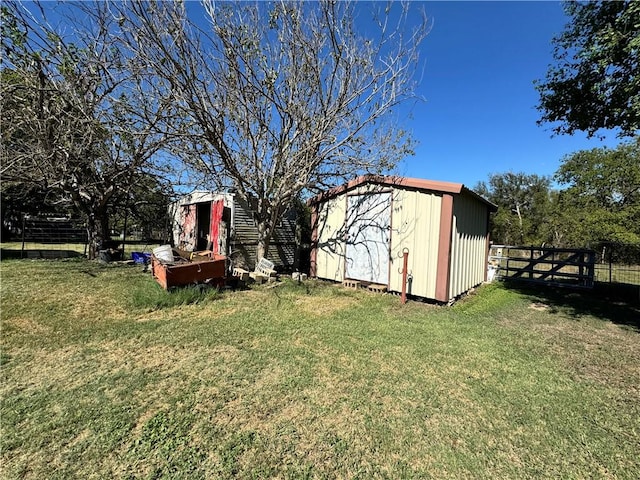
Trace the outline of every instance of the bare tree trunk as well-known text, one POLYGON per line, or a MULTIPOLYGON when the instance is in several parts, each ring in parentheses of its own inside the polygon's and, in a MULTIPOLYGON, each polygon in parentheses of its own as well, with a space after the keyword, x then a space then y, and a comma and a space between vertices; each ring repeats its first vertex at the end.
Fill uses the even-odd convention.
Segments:
POLYGON ((518 217, 519 223, 520 243, 520 244, 524 244, 524 237, 523 222, 521 213, 520 206, 519 204, 516 204, 516 208, 515 210, 518 217))
POLYGON ((88 253, 88 258, 91 260, 96 259, 100 246, 99 241, 97 238, 96 229, 97 231, 95 218, 93 216, 89 216, 86 227, 87 231, 88 253))
POLYGON ((103 248, 105 241, 109 241, 109 224, 108 215, 105 213, 92 214, 88 216, 87 223, 88 245, 88 259, 96 259, 99 254, 99 250, 103 248))
POLYGON ((272 227, 265 221, 259 221, 257 229, 258 229, 258 241, 256 255, 256 263, 259 262, 261 258, 266 258, 268 251, 273 231, 272 227))

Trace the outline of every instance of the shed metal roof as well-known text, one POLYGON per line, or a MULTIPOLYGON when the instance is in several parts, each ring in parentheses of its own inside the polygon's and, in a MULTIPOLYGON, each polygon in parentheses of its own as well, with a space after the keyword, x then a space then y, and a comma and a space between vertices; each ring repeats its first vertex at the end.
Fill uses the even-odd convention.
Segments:
POLYGON ((374 184, 393 187, 399 187, 424 191, 459 194, 462 193, 467 193, 488 206, 491 211, 496 211, 498 207, 467 187, 460 183, 456 183, 413 178, 397 176, 386 176, 369 174, 358 177, 343 185, 332 188, 315 196, 308 200, 308 205, 317 204, 366 184, 374 184))

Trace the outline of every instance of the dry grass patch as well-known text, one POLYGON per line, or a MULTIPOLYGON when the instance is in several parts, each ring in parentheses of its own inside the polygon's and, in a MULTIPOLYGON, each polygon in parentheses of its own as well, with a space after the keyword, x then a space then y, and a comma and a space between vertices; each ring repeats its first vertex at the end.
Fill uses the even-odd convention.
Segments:
MULTIPOLYGON (((501 315, 499 324, 512 330, 521 331, 525 335, 535 335, 543 340, 546 349, 564 369, 581 379, 597 383, 605 387, 614 387, 626 392, 638 399, 640 390, 640 331, 634 328, 630 328, 624 323, 620 324, 599 318, 597 313, 589 313, 588 303, 597 303, 590 294, 581 301, 581 297, 570 292, 560 296, 552 294, 543 300, 530 303, 527 312, 520 315, 501 315), (575 310, 574 304, 585 306, 580 310, 575 310)), ((610 306, 623 311, 632 312, 637 310, 635 306, 612 302, 610 306)), ((546 292, 542 289, 541 296, 546 292)), ((600 306, 595 311, 600 311, 600 306)))
POLYGON ((70 306, 69 315, 75 320, 86 322, 90 322, 101 323, 105 321, 122 321, 131 318, 131 311, 121 304, 100 296, 92 296, 80 293, 76 295, 71 295, 65 299, 61 300, 61 304, 70 306))
POLYGON ((596 328, 585 328, 579 323, 559 317, 555 323, 536 323, 532 324, 532 330, 543 336, 553 352, 560 358, 565 366, 580 376, 605 386, 614 386, 618 388, 623 388, 640 399, 640 344, 638 332, 624 328, 612 323, 605 323, 596 328))
POLYGON ((11 382, 5 382, 0 389, 4 398, 12 390, 46 389, 52 386, 62 386, 71 389, 83 384, 91 373, 91 369, 87 369, 80 357, 83 348, 77 346, 68 346, 64 348, 55 350, 45 349, 16 348, 10 350, 11 360, 11 382))
POLYGON ((14 329, 19 332, 31 335, 46 335, 52 332, 52 328, 37 321, 32 318, 21 316, 17 316, 2 322, 2 327, 7 328, 14 329))
POLYGON ((302 296, 294 300, 295 307, 299 310, 302 315, 310 315, 316 317, 328 317, 341 310, 344 310, 353 306, 358 303, 358 298, 344 296, 328 298, 325 301, 319 302, 317 297, 313 296, 302 296))

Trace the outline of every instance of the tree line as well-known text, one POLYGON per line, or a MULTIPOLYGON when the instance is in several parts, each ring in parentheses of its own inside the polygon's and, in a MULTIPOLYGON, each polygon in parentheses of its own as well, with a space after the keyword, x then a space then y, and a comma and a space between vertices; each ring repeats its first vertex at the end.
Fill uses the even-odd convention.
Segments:
MULTIPOLYGON (((158 219, 172 196, 190 185, 220 191, 232 189, 251 206, 259 234, 258 257, 266 255, 274 228, 285 211, 305 196, 336 185, 364 173, 388 173, 413 150, 413 134, 398 121, 399 106, 415 100, 421 45, 431 26, 425 14, 414 4, 286 0, 267 2, 175 2, 124 0, 50 3, 7 1, 0 6, 2 42, 0 77, 1 126, 0 169, 3 211, 9 203, 24 210, 68 210, 82 215, 88 226, 90 259, 95 256, 117 216, 158 219)), ((640 85, 638 69, 640 26, 640 2, 630 1, 568 2, 564 5, 570 20, 564 33, 553 39, 555 62, 544 81, 539 81, 541 123, 552 122, 557 135, 585 131, 590 137, 602 129, 617 129, 619 136, 635 137, 640 127, 640 85)), ((501 207, 493 222, 494 239, 509 243, 581 244, 606 236, 624 241, 637 239, 637 168, 621 159, 637 156, 637 142, 614 151, 579 152, 564 161, 554 180, 567 188, 551 189, 552 179, 513 173, 494 175, 478 189, 501 207)))
POLYGON ((322 1, 228 2, 205 0, 199 3, 130 0, 59 4, 6 2, 2 6, 2 175, 4 199, 12 192, 42 192, 50 201, 70 206, 88 220, 91 258, 108 235, 110 214, 117 206, 149 201, 145 193, 180 191, 180 184, 224 191, 231 188, 251 206, 259 235, 258 258, 266 254, 275 225, 300 197, 340 183, 358 174, 387 172, 412 150, 413 136, 395 122, 399 105, 413 99, 420 44, 428 31, 427 18, 409 4, 396 5, 368 4, 369 12, 355 2, 322 1), (356 16, 370 18, 366 28, 358 28, 356 16))
POLYGON ((491 238, 495 243, 511 245, 552 245, 558 247, 590 247, 602 242, 630 244, 640 244, 640 138, 611 149, 603 148, 580 151, 566 156, 554 176, 507 172, 490 175, 488 180, 478 183, 476 191, 498 206, 498 210, 491 218, 491 238))

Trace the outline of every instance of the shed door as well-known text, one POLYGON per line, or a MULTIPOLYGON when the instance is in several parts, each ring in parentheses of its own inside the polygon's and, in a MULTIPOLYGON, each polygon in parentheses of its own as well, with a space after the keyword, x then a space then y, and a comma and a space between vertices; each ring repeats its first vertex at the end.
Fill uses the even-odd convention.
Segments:
POLYGON ((347 197, 347 220, 348 232, 346 246, 346 264, 345 278, 364 281, 387 285, 388 281, 389 265, 391 198, 391 193, 362 194, 347 197))
POLYGON ((178 248, 189 250, 193 250, 195 245, 196 237, 196 204, 189 204, 181 207, 180 224, 180 232, 178 240, 178 248))

